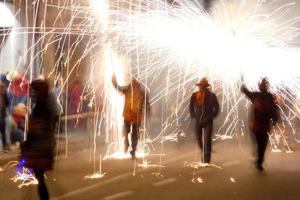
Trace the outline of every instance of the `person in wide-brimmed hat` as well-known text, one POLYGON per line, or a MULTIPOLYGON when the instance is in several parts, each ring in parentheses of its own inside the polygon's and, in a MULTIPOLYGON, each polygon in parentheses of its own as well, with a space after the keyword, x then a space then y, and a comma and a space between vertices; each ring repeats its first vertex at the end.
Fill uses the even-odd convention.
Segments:
POLYGON ((217 98, 215 94, 208 89, 210 85, 207 78, 203 78, 196 84, 200 90, 192 94, 190 101, 190 114, 192 119, 195 119, 196 124, 195 125, 195 130, 197 138, 198 144, 203 153, 202 160, 203 163, 209 164, 211 159, 211 146, 212 140, 213 120, 217 115, 219 111, 219 104, 217 98))
POLYGON ((196 85, 200 87, 206 88, 210 86, 210 85, 207 78, 202 78, 196 85))

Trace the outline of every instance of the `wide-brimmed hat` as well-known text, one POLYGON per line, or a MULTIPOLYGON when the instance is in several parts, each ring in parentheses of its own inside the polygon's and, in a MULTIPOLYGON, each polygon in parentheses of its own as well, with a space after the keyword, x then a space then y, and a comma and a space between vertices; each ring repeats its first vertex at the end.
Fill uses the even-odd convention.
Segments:
POLYGON ((210 85, 207 78, 202 78, 196 85, 205 87, 209 87, 210 85))

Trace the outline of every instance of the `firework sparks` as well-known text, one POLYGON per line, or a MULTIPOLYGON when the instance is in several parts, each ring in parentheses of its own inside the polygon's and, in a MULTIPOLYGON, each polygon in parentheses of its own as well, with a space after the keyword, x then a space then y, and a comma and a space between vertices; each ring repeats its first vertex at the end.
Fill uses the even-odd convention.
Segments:
POLYGON ((185 161, 184 166, 185 167, 190 167, 194 169, 206 168, 211 166, 214 167, 219 168, 217 169, 221 169, 223 168, 219 166, 211 163, 194 162, 189 162, 185 161))
MULTIPOLYGON (((286 15, 288 10, 292 8, 295 3, 286 3, 274 8, 271 1, 258 1, 252 0, 242 1, 236 0, 220 1, 213 7, 208 15, 199 4, 184 0, 179 2, 175 7, 163 1, 148 1, 132 6, 136 9, 129 9, 112 6, 110 13, 111 22, 108 26, 113 34, 111 40, 114 47, 124 55, 129 55, 133 64, 131 71, 137 71, 142 78, 154 81, 160 78, 156 71, 163 73, 167 71, 167 85, 163 88, 159 88, 152 99, 155 102, 177 91, 177 101, 170 105, 176 113, 172 116, 176 123, 187 100, 186 90, 192 88, 191 83, 199 77, 205 76, 211 79, 213 89, 222 94, 222 110, 227 116, 223 126, 219 129, 216 139, 231 139, 238 131, 243 133, 241 124, 244 123, 238 111, 245 104, 238 91, 242 82, 252 89, 257 89, 257 84, 262 77, 267 76, 270 81, 272 91, 282 96, 290 102, 297 102, 300 86, 298 65, 299 49, 295 44, 295 40, 299 35, 297 24, 300 18, 296 17, 292 18, 286 15), (286 90, 294 95, 287 95, 286 90)), ((292 117, 299 117, 299 110, 290 106, 289 111, 293 116, 284 116, 284 120, 288 123, 292 117)))
POLYGON ((193 178, 191 181, 194 183, 204 183, 203 179, 200 177, 196 177, 198 178, 193 178))
POLYGON ((145 159, 144 159, 142 163, 137 165, 139 166, 138 167, 147 168, 154 167, 163 168, 166 166, 154 164, 151 164, 151 161, 149 161, 145 159))
POLYGON ((17 172, 17 174, 12 178, 10 179, 14 182, 20 182, 18 181, 22 182, 18 185, 18 188, 20 188, 32 185, 37 185, 38 183, 38 182, 33 173, 28 169, 24 167, 23 167, 21 171, 17 172))
POLYGON ((236 183, 236 180, 232 177, 231 176, 230 180, 232 183, 236 183))
POLYGON ((96 172, 96 173, 88 175, 85 176, 85 179, 99 179, 104 177, 106 173, 96 172))
MULTIPOLYGON (((77 34, 81 36, 72 44, 68 43, 69 52, 65 55, 60 55, 60 59, 54 64, 54 68, 48 76, 53 75, 61 63, 68 63, 74 54, 78 42, 82 40, 83 36, 90 36, 87 47, 83 54, 72 68, 67 67, 67 76, 64 82, 62 76, 54 78, 62 81, 61 87, 67 86, 69 78, 81 61, 93 50, 97 47, 102 48, 92 58, 91 74, 85 88, 91 88, 92 97, 88 106, 95 109, 94 125, 93 152, 95 161, 98 136, 104 132, 106 136, 107 150, 104 159, 113 158, 128 158, 130 154, 124 154, 122 122, 123 97, 115 91, 111 83, 111 78, 114 73, 121 84, 126 84, 131 76, 138 77, 145 86, 150 89, 153 95, 151 100, 152 104, 165 100, 167 105, 165 109, 175 114, 162 118, 161 124, 164 128, 152 141, 144 130, 137 157, 143 158, 147 155, 152 155, 150 149, 153 142, 178 142, 178 132, 166 134, 168 128, 172 127, 172 123, 178 125, 179 118, 186 118, 186 103, 194 87, 193 82, 202 76, 208 77, 212 83, 212 87, 222 98, 222 110, 226 115, 224 122, 214 139, 232 139, 236 132, 244 127, 244 123, 238 111, 245 104, 238 91, 242 81, 252 89, 257 89, 256 85, 262 76, 267 76, 271 83, 271 89, 288 101, 284 105, 299 103, 300 85, 300 75, 298 70, 300 51, 294 42, 299 35, 298 23, 299 17, 287 18, 286 13, 294 4, 285 4, 275 8, 271 7, 273 1, 237 0, 219 1, 211 10, 210 14, 206 13, 200 5, 188 0, 179 1, 177 6, 169 5, 166 1, 154 0, 149 0, 134 2, 128 0, 122 1, 122 7, 119 2, 91 0, 91 7, 82 7, 78 5, 58 6, 50 4, 46 6, 71 10, 74 15, 65 28, 51 27, 43 27, 33 31, 31 27, 19 28, 20 33, 32 32, 41 34, 41 38, 36 43, 32 42, 32 49, 36 48, 41 41, 45 45, 35 56, 32 52, 30 64, 54 42, 67 43, 65 38, 57 38, 53 41, 48 40, 49 33, 66 34, 77 34), (102 94, 103 105, 97 107, 95 102, 97 90, 100 84, 102 84, 102 94), (72 27, 75 17, 88 13, 82 23, 72 27), (104 122, 105 130, 100 129, 104 122), (98 73, 94 74, 94 69, 98 69, 98 73), (97 13, 95 18, 90 13, 97 13), (95 36, 99 39, 95 42, 95 36), (285 92, 290 91, 291 95, 285 92)), ((293 152, 288 145, 286 129, 278 129, 270 136, 273 151, 281 151, 280 146, 286 149, 287 153, 293 152)), ((299 118, 299 107, 287 106, 288 114, 284 115, 284 120, 287 122, 294 118, 299 118)), ((30 182, 34 183, 34 177, 25 175, 31 172, 26 170, 19 176, 25 179, 14 178, 14 180, 29 180, 25 185, 30 182)), ((185 166, 197 169, 208 166, 199 162, 189 163, 185 162, 185 166)), ((100 170, 91 175, 87 175, 86 178, 102 178, 105 174, 100 170)), ((164 166, 152 164, 145 158, 139 167, 164 166)), ((25 71, 30 73, 30 81, 33 77, 33 70, 31 66, 25 71)), ((25 56, 21 55, 20 65, 26 61, 25 56)), ((203 184, 201 177, 194 180, 203 184)), ((292 127, 291 123, 286 125, 292 127)), ((59 19, 60 14, 55 21, 59 19)))

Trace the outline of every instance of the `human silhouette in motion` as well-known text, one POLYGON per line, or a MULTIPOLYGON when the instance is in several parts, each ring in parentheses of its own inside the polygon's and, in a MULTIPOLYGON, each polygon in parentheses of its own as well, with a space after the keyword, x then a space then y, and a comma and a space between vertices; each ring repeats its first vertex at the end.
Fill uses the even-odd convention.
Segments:
POLYGON ((213 128, 213 119, 218 115, 219 111, 219 104, 216 95, 208 89, 210 85, 206 78, 202 78, 199 83, 197 83, 199 90, 192 94, 190 101, 190 114, 192 119, 195 119, 195 130, 198 144, 203 154, 202 159, 202 163, 209 164, 211 159, 212 134, 213 128))
POLYGON ((4 87, 4 84, 1 80, 0 83, 0 130, 2 146, 4 153, 8 148, 6 138, 6 111, 8 104, 8 100, 6 91, 4 87))
POLYGON ((268 133, 272 125, 273 127, 277 122, 279 118, 279 110, 277 105, 275 101, 275 98, 273 94, 269 92, 269 83, 267 78, 263 78, 259 84, 259 91, 255 91, 253 92, 249 91, 245 85, 241 85, 241 92, 245 94, 250 101, 252 102, 250 119, 249 120, 249 128, 254 134, 257 147, 257 155, 256 168, 261 171, 264 170, 263 166, 264 156, 268 141, 269 136, 268 133))
POLYGON ((32 169, 38 181, 38 189, 39 195, 41 200, 49 200, 49 195, 44 178, 45 171, 51 170, 53 166, 54 158, 55 136, 55 129, 57 120, 60 113, 59 107, 56 99, 49 90, 49 86, 46 80, 39 79, 34 81, 30 84, 31 90, 31 96, 33 108, 31 113, 29 117, 28 128, 28 133, 26 141, 23 144, 21 148, 21 156, 26 162, 25 167, 32 169))
POLYGON ((123 113, 124 120, 125 140, 125 147, 124 151, 127 152, 129 147, 129 140, 128 136, 131 132, 131 148, 130 152, 132 159, 135 159, 135 155, 138 142, 139 130, 143 117, 144 109, 149 116, 150 111, 150 107, 148 99, 148 95, 142 87, 140 83, 134 77, 128 86, 119 86, 116 80, 115 74, 113 75, 112 80, 113 85, 117 90, 125 95, 125 101, 123 113))

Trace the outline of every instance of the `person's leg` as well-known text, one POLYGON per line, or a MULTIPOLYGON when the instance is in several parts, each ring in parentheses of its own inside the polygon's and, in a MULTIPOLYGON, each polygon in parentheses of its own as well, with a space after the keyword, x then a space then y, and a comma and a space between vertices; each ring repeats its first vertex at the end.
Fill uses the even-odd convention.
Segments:
POLYGON ((260 133, 256 133, 257 144, 258 148, 258 156, 257 163, 258 167, 262 169, 262 163, 263 165, 265 151, 268 143, 268 139, 269 137, 267 132, 258 132, 260 133))
POLYGON ((15 127, 15 124, 13 118, 12 119, 11 115, 10 115, 6 117, 6 141, 7 147, 9 147, 11 143, 11 135, 12 131, 15 127))
POLYGON ((205 152, 203 148, 204 144, 203 145, 204 141, 204 129, 201 125, 200 127, 196 122, 195 129, 197 142, 199 147, 201 151, 201 162, 203 163, 205 162, 204 159, 205 156, 204 153, 205 152))
POLYGON ((129 145, 129 142, 128 135, 130 132, 130 128, 131 124, 124 122, 124 152, 127 153, 129 145))
POLYGON ((7 148, 6 147, 6 133, 5 120, 1 120, 0 122, 0 126, 1 138, 3 149, 7 148))
POLYGON ((44 177, 44 171, 39 169, 34 169, 33 171, 38 181, 38 188, 39 196, 41 200, 47 200, 49 199, 49 195, 46 185, 44 177))
POLYGON ((138 142, 138 138, 139 126, 135 124, 132 124, 132 133, 131 137, 132 149, 130 153, 131 153, 132 158, 135 158, 135 154, 137 147, 138 142))
POLYGON ((203 130, 201 126, 199 126, 196 122, 195 128, 195 132, 198 145, 201 151, 203 148, 203 142, 202 138, 203 130))
POLYGON ((204 163, 210 163, 211 157, 211 151, 212 135, 212 124, 213 126, 212 122, 209 122, 204 128, 204 132, 203 136, 204 144, 203 148, 204 152, 204 163))

